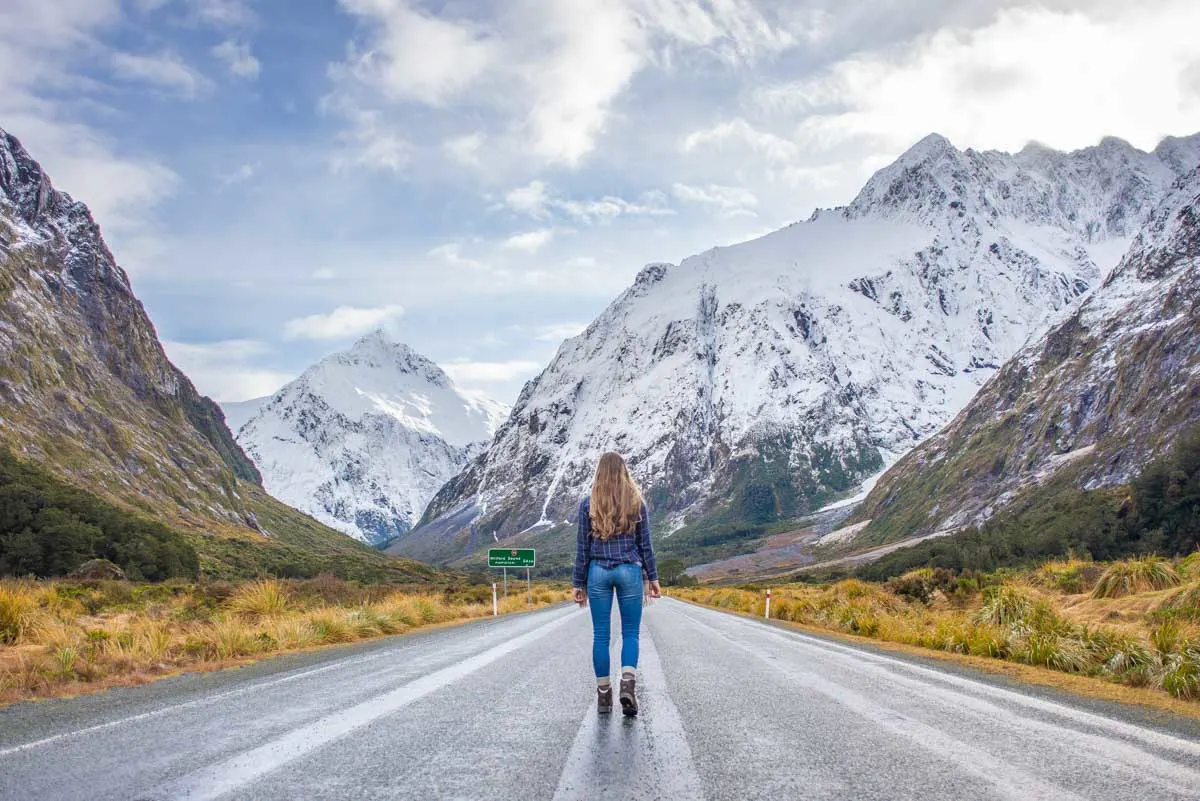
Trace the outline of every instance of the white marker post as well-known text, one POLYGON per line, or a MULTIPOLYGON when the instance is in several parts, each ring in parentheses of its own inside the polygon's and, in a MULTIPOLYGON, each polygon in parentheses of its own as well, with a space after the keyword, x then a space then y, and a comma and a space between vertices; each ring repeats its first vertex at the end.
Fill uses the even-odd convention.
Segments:
POLYGON ((771 592, 770 588, 766 592, 765 613, 764 617, 769 620, 770 618, 771 592))
POLYGON ((493 583, 493 615, 498 617, 497 587, 496 583, 493 583))

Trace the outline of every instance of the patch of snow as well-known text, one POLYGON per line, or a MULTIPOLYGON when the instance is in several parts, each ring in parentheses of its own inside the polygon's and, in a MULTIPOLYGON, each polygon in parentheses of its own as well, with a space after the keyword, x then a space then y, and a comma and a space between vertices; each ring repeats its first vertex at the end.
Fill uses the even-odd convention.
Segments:
POLYGON ((858 523, 839 529, 830 532, 813 541, 815 545, 828 545, 836 543, 850 541, 870 524, 871 520, 865 520, 858 523))

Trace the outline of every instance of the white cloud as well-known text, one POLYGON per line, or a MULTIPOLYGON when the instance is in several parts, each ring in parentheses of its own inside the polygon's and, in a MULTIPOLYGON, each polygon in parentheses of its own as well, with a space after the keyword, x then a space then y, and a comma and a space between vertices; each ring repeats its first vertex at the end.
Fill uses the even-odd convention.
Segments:
POLYGON ((417 7, 409 0, 338 0, 342 8, 365 22, 366 36, 349 45, 345 60, 330 67, 340 94, 347 95, 358 108, 378 110, 387 106, 420 103, 436 109, 472 108, 499 115, 498 131, 519 143, 519 150, 544 163, 576 166, 594 150, 613 113, 614 106, 640 71, 653 64, 668 66, 684 51, 713 56, 732 64, 748 64, 793 46, 798 39, 784 27, 772 21, 750 0, 721 0, 702 6, 689 0, 525 0, 519 3, 479 5, 479 19, 466 18, 457 5, 442 5, 440 15, 417 7))
POLYGON ((313 280, 320 281, 331 281, 337 277, 336 271, 331 268, 326 267, 315 270, 312 275, 313 280))
POLYGON ((686 136, 683 143, 683 151, 690 152, 712 148, 718 150, 731 146, 743 146, 761 154, 772 164, 784 164, 792 162, 799 153, 796 143, 771 133, 759 130, 742 118, 735 118, 691 133, 686 136))
POLYGON ((193 21, 219 28, 243 28, 251 26, 256 22, 257 16, 245 0, 187 0, 189 7, 189 17, 193 21))
POLYGON ((291 320, 286 323, 284 329, 284 338, 291 340, 297 339, 328 340, 345 339, 363 335, 398 319, 404 312, 403 307, 397 304, 374 308, 364 308, 345 306, 339 307, 326 314, 317 314, 291 320))
MULTIPOLYGON (((773 55, 794 46, 798 40, 789 30, 771 23, 752 0, 727 0, 711 3, 710 9, 690 0, 642 0, 634 4, 643 19, 666 35, 684 44, 704 48, 730 63, 753 62, 761 56, 773 55)), ((806 27, 805 38, 811 41, 817 38, 817 16, 813 16, 806 27)))
POLYGON ((588 323, 572 322, 540 326, 534 330, 534 339, 541 342, 548 342, 556 344, 582 333, 587 327, 588 323))
POLYGON ((553 229, 540 229, 511 236, 502 243, 502 247, 506 249, 523 251, 532 254, 538 251, 552 240, 554 233, 553 229))
POLYGON ((246 182, 254 178, 261 166, 259 162, 247 163, 241 165, 231 172, 220 177, 222 186, 227 187, 246 182))
POLYGON ((481 131, 451 139, 443 143, 443 148, 447 155, 455 161, 466 166, 479 166, 480 162, 478 154, 484 143, 486 138, 481 131))
POLYGON ((462 256, 462 243, 454 242, 438 246, 428 251, 427 255, 454 266, 478 270, 486 267, 483 263, 477 260, 462 256))
POLYGON ((443 19, 413 8, 407 0, 339 0, 339 4, 346 10, 373 24, 373 35, 364 49, 352 48, 343 67, 364 83, 380 90, 391 101, 416 101, 435 106, 443 105, 468 88, 491 64, 498 55, 494 44, 469 23, 443 19))
POLYGON ((164 341, 163 346, 172 362, 188 376, 201 392, 219 402, 233 402, 271 395, 283 385, 294 378, 294 374, 258 367, 254 362, 271 357, 273 350, 267 343, 254 340, 227 340, 209 343, 186 343, 175 341, 164 341))
POLYGON ((472 361, 459 359, 450 361, 441 365, 456 383, 466 386, 510 382, 516 379, 531 378, 539 372, 544 365, 539 362, 527 360, 495 361, 472 361))
POLYGON ((675 183, 672 188, 673 194, 681 201, 713 207, 723 216, 729 217, 738 216, 756 216, 755 208, 758 204, 758 198, 748 190, 742 187, 734 187, 710 184, 704 187, 675 183))
POLYGON ((776 87, 759 95, 766 106, 806 115, 799 132, 804 146, 829 149, 846 142, 863 142, 875 148, 900 148, 934 129, 961 146, 1016 150, 1031 138, 1065 150, 1094 144, 1103 133, 1121 136, 1144 148, 1153 147, 1164 133, 1190 132, 1197 127, 1198 112, 1179 77, 1195 59, 1195 31, 1200 29, 1200 5, 1187 1, 1165 0, 1152 13, 1143 6, 1125 6, 1103 16, 1037 7, 1001 10, 987 26, 968 31, 943 29, 917 39, 903 50, 858 55, 835 64, 817 78, 776 87))
POLYGON ((146 83, 176 93, 184 98, 193 99, 212 90, 212 82, 189 66, 176 53, 165 51, 159 54, 147 55, 140 55, 124 52, 114 52, 111 57, 111 67, 115 75, 123 80, 146 83))
POLYGON ((229 39, 213 47, 211 52, 214 57, 223 63, 231 74, 237 77, 251 79, 257 78, 260 73, 261 66, 259 60, 253 56, 249 43, 229 39))
POLYGON ((644 193, 634 202, 620 197, 609 195, 596 199, 575 200, 567 198, 552 190, 541 180, 533 180, 529 184, 512 189, 505 196, 504 205, 513 212, 539 219, 549 217, 552 210, 576 221, 591 224, 609 222, 622 215, 645 216, 671 215, 675 212, 667 206, 667 198, 662 192, 653 191, 644 193))
POLYGON ((566 214, 575 219, 585 223, 609 222, 622 215, 645 216, 658 216, 674 214, 674 210, 668 207, 666 197, 662 192, 652 191, 643 194, 635 201, 630 201, 614 196, 605 196, 597 200, 587 200, 583 201, 563 200, 557 204, 566 214))
POLYGON ((80 108, 87 106, 65 96, 64 89, 102 92, 106 89, 76 69, 86 61, 107 58, 109 52, 96 37, 121 21, 118 0, 8 0, 0 4, 0 125, 19 138, 34 158, 42 165, 57 187, 89 205, 119 263, 133 273, 151 264, 164 249, 152 217, 159 204, 174 191, 179 181, 174 172, 151 157, 124 148, 81 119, 80 108))
POLYGON ((510 210, 537 218, 546 216, 549 197, 546 185, 541 181, 535 179, 525 186, 515 187, 505 195, 505 204, 510 210))
POLYGON ((409 142, 381 121, 380 112, 355 110, 343 111, 352 119, 351 127, 341 134, 346 146, 332 158, 332 165, 336 171, 351 167, 360 166, 400 173, 409 163, 413 149, 409 142))

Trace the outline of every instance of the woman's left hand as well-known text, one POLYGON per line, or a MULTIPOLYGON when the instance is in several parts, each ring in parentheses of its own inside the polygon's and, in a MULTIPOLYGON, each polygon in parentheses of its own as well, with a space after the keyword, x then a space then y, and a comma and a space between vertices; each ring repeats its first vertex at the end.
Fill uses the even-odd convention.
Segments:
POLYGON ((586 601, 587 597, 584 588, 574 588, 574 602, 582 606, 586 601))
POLYGON ((660 582, 657 580, 650 582, 650 597, 656 599, 661 598, 662 594, 660 582))

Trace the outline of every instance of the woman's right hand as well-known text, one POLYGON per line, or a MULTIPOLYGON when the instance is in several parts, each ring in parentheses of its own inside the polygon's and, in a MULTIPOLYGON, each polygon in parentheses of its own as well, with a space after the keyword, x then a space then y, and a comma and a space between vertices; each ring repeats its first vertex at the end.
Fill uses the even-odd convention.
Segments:
POLYGON ((583 588, 574 588, 574 602, 581 606, 584 605, 587 599, 586 593, 583 588))

